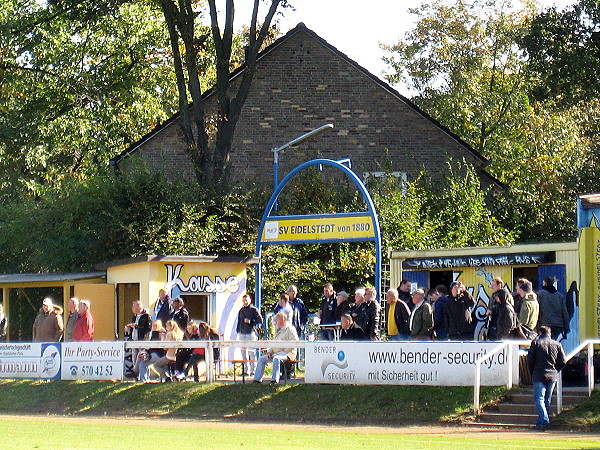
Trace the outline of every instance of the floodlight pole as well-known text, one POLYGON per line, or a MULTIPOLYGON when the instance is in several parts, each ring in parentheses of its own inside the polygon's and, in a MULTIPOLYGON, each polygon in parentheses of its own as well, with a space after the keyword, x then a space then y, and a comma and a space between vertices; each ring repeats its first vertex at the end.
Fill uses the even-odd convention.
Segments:
MULTIPOLYGON (((273 154, 274 184, 274 190, 276 190, 278 185, 279 157, 279 153, 283 151, 289 147, 294 147, 299 145, 304 142, 329 130, 334 128, 334 125, 330 123, 317 128, 302 135, 286 143, 279 147, 272 149, 273 154)), ((273 211, 276 212, 278 206, 276 201, 273 206, 273 211)))

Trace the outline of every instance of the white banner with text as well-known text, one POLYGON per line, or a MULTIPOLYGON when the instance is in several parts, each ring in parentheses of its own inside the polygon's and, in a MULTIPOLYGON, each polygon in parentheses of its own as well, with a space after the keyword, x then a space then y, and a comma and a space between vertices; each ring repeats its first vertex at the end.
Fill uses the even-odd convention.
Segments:
MULTIPOLYGON (((372 384, 454 386, 470 386, 474 385, 475 361, 498 346, 498 342, 314 342, 306 345, 305 383, 344 384, 372 384)), ((482 385, 504 385, 508 382, 509 349, 505 348, 482 363, 481 371, 482 385)), ((513 356, 513 380, 518 381, 518 347, 514 347, 513 356)))
POLYGON ((124 342, 71 342, 67 343, 0 343, 0 378, 33 379, 93 380, 121 380, 123 376, 124 342))

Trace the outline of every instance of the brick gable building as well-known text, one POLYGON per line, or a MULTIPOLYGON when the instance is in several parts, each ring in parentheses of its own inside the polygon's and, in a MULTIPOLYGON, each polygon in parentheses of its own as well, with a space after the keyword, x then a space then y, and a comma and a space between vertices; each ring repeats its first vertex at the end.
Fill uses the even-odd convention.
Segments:
MULTIPOLYGON (((318 157, 334 159, 351 158, 354 172, 362 176, 386 170, 411 180, 424 168, 432 176, 446 170, 449 159, 456 161, 464 159, 476 168, 484 185, 501 185, 483 169, 488 160, 451 132, 425 113, 387 84, 370 73, 306 27, 300 24, 260 53, 251 90, 236 129, 230 157, 232 181, 239 184, 246 180, 255 180, 270 186, 272 182, 273 149, 308 131, 327 123, 334 123, 334 129, 301 145, 296 149, 289 149, 280 159, 280 179, 299 163, 318 157)), ((172 178, 193 178, 194 174, 176 114, 116 157, 111 163, 126 170, 133 156, 142 160, 153 169, 160 170, 172 178)), ((204 94, 207 112, 215 100, 212 90, 204 94)), ((231 74, 234 88, 239 74, 244 70, 243 66, 231 74)))

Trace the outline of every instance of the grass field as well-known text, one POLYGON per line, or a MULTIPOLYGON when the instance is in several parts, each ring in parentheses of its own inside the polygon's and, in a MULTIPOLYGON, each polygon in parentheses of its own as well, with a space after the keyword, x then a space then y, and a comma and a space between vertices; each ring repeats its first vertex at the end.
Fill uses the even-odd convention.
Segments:
POLYGON ((6 449, 19 448, 61 449, 66 448, 110 449, 135 448, 220 449, 243 448, 247 449, 276 447, 294 449, 333 448, 337 449, 358 448, 395 449, 399 448, 420 449, 501 448, 553 449, 574 448, 599 448, 598 436, 569 434, 544 434, 528 432, 472 432, 454 427, 436 428, 401 429, 366 427, 323 427, 307 425, 216 423, 196 421, 178 421, 154 419, 141 420, 84 418, 26 417, 0 416, 0 448, 6 449))

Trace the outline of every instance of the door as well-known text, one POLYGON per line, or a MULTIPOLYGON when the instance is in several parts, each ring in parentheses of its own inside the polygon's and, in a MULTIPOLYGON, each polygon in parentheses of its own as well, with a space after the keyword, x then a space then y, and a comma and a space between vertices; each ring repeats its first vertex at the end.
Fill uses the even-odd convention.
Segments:
POLYGON ((90 311, 94 320, 95 326, 94 341, 112 341, 116 339, 116 329, 115 286, 112 284, 78 284, 74 286, 75 296, 80 299, 86 299, 91 302, 90 311))

